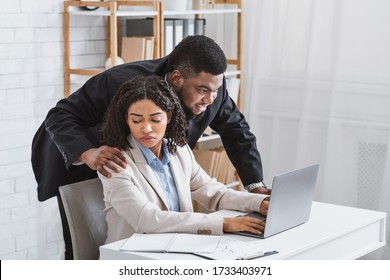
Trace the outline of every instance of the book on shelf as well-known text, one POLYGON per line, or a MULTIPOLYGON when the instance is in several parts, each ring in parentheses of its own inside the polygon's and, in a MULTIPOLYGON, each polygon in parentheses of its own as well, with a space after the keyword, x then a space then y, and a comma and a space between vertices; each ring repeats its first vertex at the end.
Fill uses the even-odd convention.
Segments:
POLYGON ((173 46, 175 46, 180 43, 183 39, 184 33, 184 23, 183 19, 173 19, 173 31, 174 29, 173 36, 173 46))
POLYGON ((167 55, 171 53, 174 47, 174 20, 172 19, 165 19, 164 22, 164 55, 167 55))
POLYGON ((213 169, 213 165, 215 161, 214 156, 215 158, 216 154, 214 151, 208 150, 194 150, 194 155, 198 163, 207 174, 211 177, 214 177, 211 175, 213 175, 211 171, 213 169))
POLYGON ((229 161, 227 172, 225 180, 226 180, 226 184, 227 184, 231 183, 237 180, 236 175, 236 170, 232 163, 229 161))
POLYGON ((144 60, 150 60, 154 58, 154 37, 146 37, 145 46, 145 53, 144 60))
POLYGON ((172 18, 168 18, 164 20, 164 50, 165 48, 164 54, 167 55, 172 51, 174 47, 182 41, 182 39, 190 35, 203 35, 205 31, 205 19, 184 19, 172 18))
POLYGON ((126 19, 126 37, 136 37, 149 36, 153 36, 153 18, 132 18, 130 19, 126 19))
POLYGON ((194 150, 194 154, 195 158, 198 163, 207 174, 211 177, 224 184, 228 184, 236 180, 235 175, 235 169, 228 157, 226 152, 223 147, 220 147, 215 149, 209 150, 194 150))
POLYGON ((197 18, 199 19, 194 19, 194 35, 205 35, 206 21, 206 19, 204 18, 197 18))
MULTIPOLYGON (((164 55, 170 54, 173 49, 177 44, 181 42, 184 37, 191 35, 205 35, 205 26, 206 20, 203 18, 198 19, 190 18, 164 18, 164 55)), ((126 37, 153 37, 153 18, 134 18, 126 20, 126 37)))
POLYGON ((215 153, 214 159, 214 161, 212 164, 211 174, 213 174, 212 178, 213 177, 218 181, 222 183, 226 183, 222 181, 220 177, 220 172, 223 167, 221 164, 221 160, 223 148, 221 147, 211 150, 215 153))
POLYGON ((186 18, 188 19, 183 19, 183 36, 184 38, 188 36, 194 35, 195 33, 195 24, 194 26, 195 21, 196 20, 192 19, 186 18))
POLYGON ((154 37, 122 37, 122 41, 121 56, 125 63, 142 60, 153 59, 154 47, 154 37))

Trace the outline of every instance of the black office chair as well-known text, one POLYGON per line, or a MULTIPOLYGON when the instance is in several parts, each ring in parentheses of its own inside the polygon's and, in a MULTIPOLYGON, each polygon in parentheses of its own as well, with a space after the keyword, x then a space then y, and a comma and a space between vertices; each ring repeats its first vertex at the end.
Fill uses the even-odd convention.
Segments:
POLYGON ((92 260, 99 259, 99 246, 103 245, 105 241, 107 233, 107 224, 105 219, 102 183, 99 178, 89 180, 63 186, 59 188, 61 197, 64 207, 70 230, 72 244, 74 257, 75 260, 92 260))

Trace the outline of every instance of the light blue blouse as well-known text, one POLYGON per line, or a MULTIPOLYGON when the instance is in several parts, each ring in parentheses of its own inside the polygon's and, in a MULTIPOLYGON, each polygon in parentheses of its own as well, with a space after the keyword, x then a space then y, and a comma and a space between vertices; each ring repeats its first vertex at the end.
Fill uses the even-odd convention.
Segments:
POLYGON ((170 154, 167 147, 166 143, 163 139, 162 148, 163 156, 161 160, 154 155, 152 151, 148 148, 143 147, 138 141, 134 139, 134 140, 140 149, 149 165, 152 169, 156 175, 156 176, 165 195, 168 205, 170 211, 175 211, 180 212, 180 207, 178 195, 175 182, 172 173, 169 163, 170 159, 170 154))

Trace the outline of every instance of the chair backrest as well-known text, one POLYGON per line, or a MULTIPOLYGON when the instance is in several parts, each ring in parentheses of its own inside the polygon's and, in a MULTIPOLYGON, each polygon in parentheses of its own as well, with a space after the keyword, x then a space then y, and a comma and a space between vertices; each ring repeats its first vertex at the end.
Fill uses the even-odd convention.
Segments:
POLYGON ((96 178, 96 179, 89 180, 63 186, 59 188, 60 193, 66 215, 69 225, 72 243, 74 259, 83 260, 81 259, 93 260, 99 258, 99 246, 103 245, 105 241, 107 233, 107 224, 105 220, 103 193, 103 188, 100 179, 96 178))

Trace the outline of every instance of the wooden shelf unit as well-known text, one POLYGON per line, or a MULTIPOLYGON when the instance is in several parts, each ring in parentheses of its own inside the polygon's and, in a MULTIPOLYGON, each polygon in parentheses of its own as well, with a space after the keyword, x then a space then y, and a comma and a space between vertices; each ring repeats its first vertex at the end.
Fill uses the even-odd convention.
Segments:
MULTIPOLYGON (((118 17, 153 17, 154 21, 154 42, 155 46, 154 58, 160 58, 164 52, 163 46, 164 38, 164 18, 168 16, 191 15, 189 16, 199 17, 210 14, 237 14, 237 57, 234 59, 228 59, 228 64, 235 66, 234 70, 225 73, 226 76, 236 76, 240 78, 241 74, 241 17, 242 7, 241 0, 216 0, 217 6, 226 4, 231 5, 236 5, 236 8, 218 8, 198 10, 192 10, 174 11, 164 10, 162 2, 158 0, 152 1, 100 1, 92 2, 88 1, 64 0, 63 26, 64 46, 64 93, 65 97, 69 96, 71 83, 70 74, 79 75, 92 76, 102 72, 105 69, 90 69, 72 68, 70 64, 70 16, 95 16, 107 17, 107 36, 108 40, 106 57, 110 57, 112 65, 115 65, 115 57, 118 56, 118 17), (119 6, 151 7, 150 11, 121 11, 119 6), (87 6, 96 6, 100 9, 92 11, 73 9, 87 6)), ((237 104, 240 109, 242 105, 241 86, 240 82, 240 87, 237 104)))
POLYGON ((160 32, 161 28, 160 28, 162 3, 159 1, 100 1, 102 2, 78 1, 74 0, 69 1, 65 0, 63 4, 64 5, 63 20, 64 52, 64 96, 67 97, 70 95, 71 74, 79 75, 92 76, 102 72, 105 69, 80 69, 72 68, 70 64, 70 16, 100 16, 107 17, 107 51, 106 56, 111 59, 111 65, 115 65, 115 59, 118 55, 118 17, 135 17, 144 16, 153 17, 154 21, 153 29, 154 33, 154 57, 157 58, 161 57, 160 50, 161 39, 160 32), (120 6, 149 7, 151 11, 121 11, 120 6), (92 6, 99 7, 99 9, 94 11, 74 9, 88 6, 92 6))

